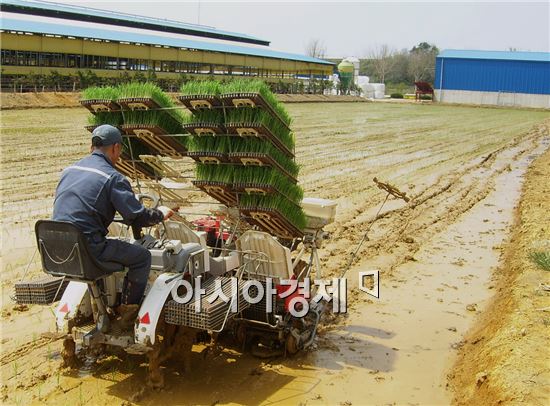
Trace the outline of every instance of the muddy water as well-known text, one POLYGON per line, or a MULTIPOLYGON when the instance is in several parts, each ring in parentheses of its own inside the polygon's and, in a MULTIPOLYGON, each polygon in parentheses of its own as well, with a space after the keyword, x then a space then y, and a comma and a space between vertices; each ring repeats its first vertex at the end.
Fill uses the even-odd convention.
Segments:
MULTIPOLYGON (((310 404, 335 404, 349 402, 353 404, 448 404, 452 396, 446 389, 446 373, 454 358, 454 351, 460 344, 461 338, 472 324, 475 315, 483 309, 493 287, 490 278, 491 272, 498 263, 501 245, 507 237, 513 218, 513 210, 519 199, 523 175, 533 155, 524 155, 519 162, 512 162, 509 171, 505 171, 495 180, 494 191, 443 232, 437 234, 415 254, 414 260, 401 265, 390 280, 382 280, 380 299, 370 298, 360 291, 360 303, 352 309, 346 323, 321 338, 321 342, 333 342, 332 350, 317 351, 314 356, 315 367, 306 372, 300 371, 294 380, 266 399, 267 403, 306 402, 310 404)), ((376 264, 365 261, 350 271, 349 278, 354 284, 358 270, 376 269, 376 264)), ((495 165, 507 165, 518 148, 504 152, 495 165)), ((540 154, 545 149, 542 143, 533 154, 540 154)))

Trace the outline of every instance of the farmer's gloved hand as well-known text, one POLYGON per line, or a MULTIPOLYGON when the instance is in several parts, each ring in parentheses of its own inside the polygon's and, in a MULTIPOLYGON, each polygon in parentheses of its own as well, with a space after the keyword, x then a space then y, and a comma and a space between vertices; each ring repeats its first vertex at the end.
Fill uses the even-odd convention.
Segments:
POLYGON ((164 220, 168 220, 174 213, 174 210, 169 208, 165 206, 159 206, 157 209, 162 212, 164 216, 164 220))

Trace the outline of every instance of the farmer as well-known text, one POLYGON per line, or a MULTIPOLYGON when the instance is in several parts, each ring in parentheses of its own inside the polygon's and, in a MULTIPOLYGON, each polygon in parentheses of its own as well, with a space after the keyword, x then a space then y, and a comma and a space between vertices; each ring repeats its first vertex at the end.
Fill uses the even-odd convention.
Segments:
POLYGON ((127 286, 124 291, 122 305, 116 310, 122 318, 129 321, 137 313, 147 282, 151 264, 151 253, 143 246, 129 243, 116 239, 107 239, 108 228, 117 212, 121 214, 125 223, 140 227, 152 226, 172 216, 174 211, 162 205, 157 209, 148 209, 138 202, 128 180, 114 168, 119 159, 122 149, 122 138, 119 129, 109 125, 101 125, 92 132, 91 154, 64 170, 56 190, 53 214, 53 220, 70 222, 80 229, 88 240, 90 252, 100 261, 119 263, 129 268, 127 276, 127 286))

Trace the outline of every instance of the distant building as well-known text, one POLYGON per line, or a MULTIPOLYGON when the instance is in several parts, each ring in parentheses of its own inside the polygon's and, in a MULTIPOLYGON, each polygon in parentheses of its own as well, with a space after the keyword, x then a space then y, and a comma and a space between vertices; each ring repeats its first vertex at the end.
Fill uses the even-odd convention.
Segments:
POLYGON ((333 63, 308 56, 276 51, 269 48, 269 41, 244 34, 218 30, 211 27, 81 7, 39 1, 17 0, 0 0, 0 9, 3 13, 0 28, 2 86, 8 86, 5 81, 12 77, 31 74, 47 75, 54 71, 64 76, 75 75, 80 71, 92 70, 99 77, 107 78, 139 72, 154 72, 158 78, 177 78, 183 75, 190 77, 257 77, 270 82, 289 82, 299 78, 328 78, 333 72, 333 63))
POLYGON ((450 50, 444 50, 436 57, 436 71, 434 88, 436 100, 441 102, 489 105, 550 108, 550 53, 540 52, 510 52, 488 51, 450 50))

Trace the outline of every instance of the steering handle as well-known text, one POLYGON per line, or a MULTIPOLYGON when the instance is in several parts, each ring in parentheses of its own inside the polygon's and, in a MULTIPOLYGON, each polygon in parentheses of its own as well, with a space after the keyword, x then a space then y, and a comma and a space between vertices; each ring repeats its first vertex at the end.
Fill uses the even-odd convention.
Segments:
POLYGON ((153 208, 157 208, 159 204, 159 197, 155 195, 151 194, 143 193, 139 193, 141 194, 136 194, 136 197, 139 202, 143 204, 143 200, 146 199, 148 199, 152 201, 152 206, 153 208))

